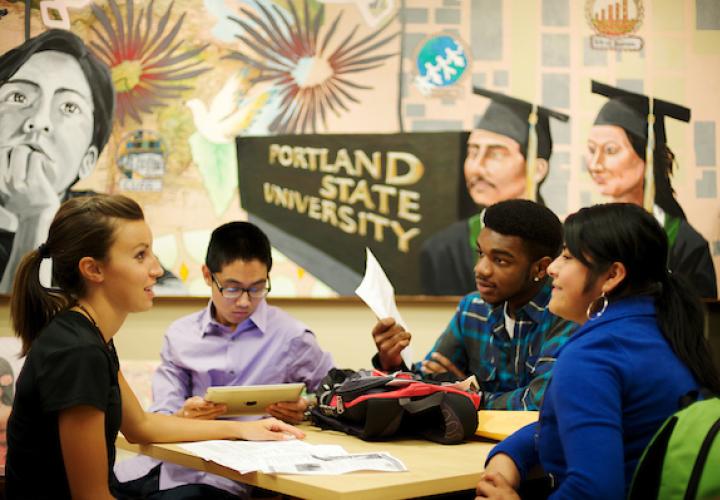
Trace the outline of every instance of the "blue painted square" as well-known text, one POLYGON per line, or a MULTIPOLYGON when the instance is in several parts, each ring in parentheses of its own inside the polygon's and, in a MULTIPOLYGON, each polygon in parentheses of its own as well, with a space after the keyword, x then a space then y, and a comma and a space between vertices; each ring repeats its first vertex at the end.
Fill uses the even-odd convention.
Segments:
POLYGON ((421 104, 407 104, 405 108, 405 115, 408 117, 425 117, 425 105, 421 104))
POLYGON ((472 53, 475 60, 497 61, 502 58, 503 45, 502 44, 502 0, 473 0, 471 4, 470 40, 472 53))
POLYGON ((562 34, 542 34, 542 64, 551 67, 568 67, 570 58, 570 40, 568 35, 562 34))
POLYGON ((475 87, 486 87, 486 74, 484 73, 473 73, 472 76, 472 85, 475 87))
POLYGON ((460 24, 460 9, 443 8, 439 8, 435 10, 435 22, 439 24, 460 24))
POLYGON ((404 15, 405 22, 409 24, 418 23, 427 23, 429 18, 428 9, 426 8, 405 8, 401 15, 404 15))
POLYGON ((570 153, 563 151, 555 151, 551 157, 548 174, 544 182, 541 187, 540 192, 546 203, 549 208, 558 214, 566 213, 568 204, 567 197, 568 192, 567 188, 570 172, 568 166, 570 162, 570 153))
POLYGON ((608 62, 607 54, 609 52, 605 50, 596 50, 591 47, 590 37, 585 37, 583 40, 583 62, 585 66, 607 66, 608 62))
POLYGON ((546 106, 552 108, 566 109, 570 107, 569 74, 556 74, 546 73, 542 75, 542 103, 546 106))
POLYGON ((699 30, 720 30, 720 1, 716 0, 696 0, 696 28, 699 30))
POLYGON ((509 76, 508 71, 502 70, 498 70, 493 73, 493 85, 502 87, 506 87, 509 83, 509 76))
POLYGON ((703 170, 701 179, 696 180, 696 198, 711 199, 717 197, 717 187, 716 185, 717 181, 716 172, 712 170, 703 170))
POLYGON ((544 26, 568 26, 569 22, 569 0, 542 0, 542 22, 544 26))
POLYGON ((414 55, 416 50, 418 50, 421 42, 426 38, 426 35, 421 33, 407 33, 404 38, 403 57, 412 58, 414 55))
POLYGON ((441 103, 443 106, 447 106, 454 107, 456 104, 456 99, 451 97, 444 97, 441 99, 441 103))
POLYGON ((717 166, 716 153, 716 130, 715 121, 710 122, 694 122, 694 146, 697 166, 717 166))
POLYGON ((559 144, 566 145, 571 143, 571 129, 569 121, 567 122, 563 122, 559 120, 554 119, 550 119, 550 124, 551 136, 554 144, 559 144))

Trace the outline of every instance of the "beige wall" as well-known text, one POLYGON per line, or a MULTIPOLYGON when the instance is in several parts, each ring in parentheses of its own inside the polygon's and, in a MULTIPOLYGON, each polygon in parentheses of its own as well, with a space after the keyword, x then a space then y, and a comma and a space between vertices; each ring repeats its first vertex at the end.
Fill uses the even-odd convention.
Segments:
MULTIPOLYGON (((376 350, 369 332, 376 321, 373 314, 359 299, 342 298, 338 299, 273 299, 271 303, 282 308, 309 326, 315 332, 322 347, 331 352, 338 367, 357 369, 370 367, 370 360, 376 350)), ((157 298, 153 309, 145 313, 131 315, 115 339, 116 345, 121 359, 141 360, 158 358, 164 332, 168 325, 177 318, 198 310, 207 304, 207 298, 157 298)), ((427 299, 417 298, 398 298, 398 307, 413 334, 413 360, 419 360, 426 354, 449 321, 456 307, 457 299, 450 297, 427 299)), ((720 301, 707 302, 709 315, 706 320, 706 332, 719 368, 720 364, 720 301)), ((0 336, 11 336, 8 301, 8 297, 0 297, 0 336)))
MULTIPOLYGON (((375 347, 369 332, 375 322, 374 314, 358 299, 274 299, 269 303, 279 306, 306 324, 315 332, 322 347, 331 352, 338 367, 358 369, 370 367, 370 359, 375 352, 375 347)), ((114 340, 121 359, 156 359, 159 353, 164 332, 168 325, 177 318, 200 309, 208 303, 206 298, 159 298, 151 311, 130 316, 114 340)), ((458 303, 454 298, 426 300, 415 299, 399 300, 399 310, 412 331, 414 359, 419 360, 432 346, 434 341, 448 323, 458 303)), ((7 298, 0 298, 0 335, 11 335, 7 298)))

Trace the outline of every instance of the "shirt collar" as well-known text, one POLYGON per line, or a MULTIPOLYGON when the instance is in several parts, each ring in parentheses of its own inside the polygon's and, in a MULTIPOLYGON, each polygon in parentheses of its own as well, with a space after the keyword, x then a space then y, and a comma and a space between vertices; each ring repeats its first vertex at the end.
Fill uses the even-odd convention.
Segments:
POLYGON ((231 334, 237 334, 251 328, 257 328, 263 335, 266 331, 268 322, 267 317, 268 311, 268 307, 265 299, 262 299, 250 317, 241 323, 234 329, 220 323, 213 318, 214 305, 211 298, 207 306, 203 312, 200 319, 201 323, 200 336, 203 337, 208 334, 220 334, 224 335, 231 334))
MULTIPOLYGON (((526 304, 515 312, 515 320, 524 320, 527 318, 536 323, 543 321, 551 295, 552 288, 550 279, 546 279, 546 281, 537 294, 526 304)), ((505 308, 505 302, 493 308, 491 316, 496 320, 504 322, 503 316, 505 308)))

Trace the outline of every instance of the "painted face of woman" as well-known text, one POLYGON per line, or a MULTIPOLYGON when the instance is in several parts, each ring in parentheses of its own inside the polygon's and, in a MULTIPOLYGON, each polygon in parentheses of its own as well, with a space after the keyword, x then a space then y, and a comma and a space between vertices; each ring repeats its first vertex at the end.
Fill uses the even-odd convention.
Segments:
POLYGON ((642 205, 643 197, 643 182, 645 167, 645 161, 639 157, 633 148, 625 131, 620 127, 612 125, 596 125, 591 128, 587 144, 586 166, 593 180, 598 187, 601 194, 608 197, 615 202, 627 202, 642 205))

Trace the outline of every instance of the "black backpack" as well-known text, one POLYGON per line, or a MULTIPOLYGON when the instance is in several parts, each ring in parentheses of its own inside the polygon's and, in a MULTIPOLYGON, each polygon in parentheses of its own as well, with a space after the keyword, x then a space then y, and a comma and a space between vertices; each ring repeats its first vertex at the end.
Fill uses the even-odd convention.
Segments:
POLYGON ((332 369, 324 380, 318 393, 318 404, 311 412, 313 422, 324 429, 338 430, 368 440, 383 440, 394 436, 421 437, 443 444, 458 444, 474 435, 478 422, 477 412, 480 402, 479 393, 463 391, 454 387, 418 380, 415 374, 401 372, 389 375, 378 371, 354 371, 332 369))

